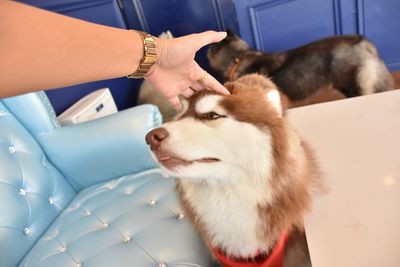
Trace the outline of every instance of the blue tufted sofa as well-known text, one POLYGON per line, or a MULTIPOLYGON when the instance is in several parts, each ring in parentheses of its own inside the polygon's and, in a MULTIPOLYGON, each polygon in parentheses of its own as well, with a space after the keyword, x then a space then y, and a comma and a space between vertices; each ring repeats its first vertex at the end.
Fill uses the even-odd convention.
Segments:
POLYGON ((143 139, 147 132, 161 123, 160 114, 155 106, 145 105, 136 107, 105 118, 77 125, 62 127, 58 125, 52 108, 45 94, 41 92, 0 100, 0 267, 20 266, 73 267, 133 266, 137 267, 158 266, 212 266, 212 261, 207 249, 197 234, 182 214, 176 201, 174 191, 174 179, 163 177, 151 158, 143 139))

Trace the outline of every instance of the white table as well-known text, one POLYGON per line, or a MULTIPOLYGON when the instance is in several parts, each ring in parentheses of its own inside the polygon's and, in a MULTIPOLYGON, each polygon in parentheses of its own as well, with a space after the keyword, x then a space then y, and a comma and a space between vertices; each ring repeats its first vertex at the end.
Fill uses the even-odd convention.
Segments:
POLYGON ((315 196, 311 213, 306 217, 305 226, 313 267, 400 267, 400 90, 314 105, 290 110, 288 117, 294 127, 315 149, 325 175, 326 184, 329 188, 329 193, 315 196))

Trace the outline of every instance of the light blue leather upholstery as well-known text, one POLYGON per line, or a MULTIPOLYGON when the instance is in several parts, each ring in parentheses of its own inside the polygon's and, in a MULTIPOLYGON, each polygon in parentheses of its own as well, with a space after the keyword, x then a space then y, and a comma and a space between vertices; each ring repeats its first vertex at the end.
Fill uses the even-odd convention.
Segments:
POLYGON ((157 108, 151 105, 143 105, 134 108, 122 111, 117 114, 106 117, 100 120, 96 120, 81 124, 58 128, 52 131, 43 134, 38 137, 38 140, 46 151, 54 164, 67 178, 72 185, 78 190, 94 184, 155 167, 155 163, 150 155, 149 150, 144 140, 145 134, 151 129, 161 124, 161 118, 157 108))
POLYGON ((8 110, 0 101, 0 266, 15 266, 43 233, 51 223, 72 199, 76 193, 72 187, 64 178, 57 169, 53 167, 37 142, 12 114, 8 110))
POLYGON ((180 210, 177 204, 173 189, 175 181, 171 178, 163 178, 157 168, 134 175, 127 176, 108 182, 95 185, 81 191, 73 201, 56 220, 46 233, 24 259, 19 266, 41 266, 45 267, 62 266, 76 266, 80 264, 84 266, 160 266, 164 263, 168 266, 193 266, 193 261, 206 267, 209 263, 209 258, 207 250, 202 244, 190 225, 180 215, 180 210))
POLYGON ((180 212, 175 198, 173 178, 163 178, 150 156, 149 151, 144 142, 144 135, 152 128, 159 126, 161 122, 160 114, 154 106, 146 105, 127 110, 111 116, 83 124, 65 127, 59 127, 47 98, 42 92, 0 100, 0 267, 21 266, 136 266, 140 267, 155 266, 212 266, 210 254, 198 235, 180 212))
POLYGON ((16 97, 1 99, 1 101, 7 108, 24 126, 34 137, 36 137, 45 132, 50 131, 58 127, 60 127, 56 119, 55 113, 45 93, 43 91, 38 93, 31 93, 23 95, 16 97))

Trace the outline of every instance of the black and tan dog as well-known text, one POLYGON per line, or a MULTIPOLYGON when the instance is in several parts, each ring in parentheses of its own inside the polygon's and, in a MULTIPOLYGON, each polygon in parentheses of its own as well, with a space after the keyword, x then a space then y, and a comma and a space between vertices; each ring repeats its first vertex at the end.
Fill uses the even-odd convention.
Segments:
POLYGON ((212 68, 227 80, 234 80, 245 74, 258 73, 271 78, 291 101, 301 101, 312 95, 321 88, 331 87, 335 88, 346 97, 350 97, 369 94, 393 89, 393 80, 388 70, 378 54, 376 47, 364 37, 357 35, 341 36, 326 38, 282 53, 266 53, 250 49, 247 43, 229 30, 228 35, 222 42, 211 45, 207 55, 212 68))

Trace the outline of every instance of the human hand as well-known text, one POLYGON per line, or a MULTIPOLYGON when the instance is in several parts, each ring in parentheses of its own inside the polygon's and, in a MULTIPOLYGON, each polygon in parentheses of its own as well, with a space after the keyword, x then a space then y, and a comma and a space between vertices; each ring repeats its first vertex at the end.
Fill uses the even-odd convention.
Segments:
POLYGON ((181 109, 181 104, 178 98, 179 93, 189 98, 196 91, 205 89, 215 91, 224 94, 229 94, 229 91, 223 86, 213 77, 200 67, 194 60, 196 52, 204 46, 215 42, 219 42, 227 36, 225 32, 206 31, 201 33, 188 35, 178 38, 167 40, 156 38, 158 53, 158 58, 156 62, 151 68, 144 78, 156 89, 177 109, 181 109))

